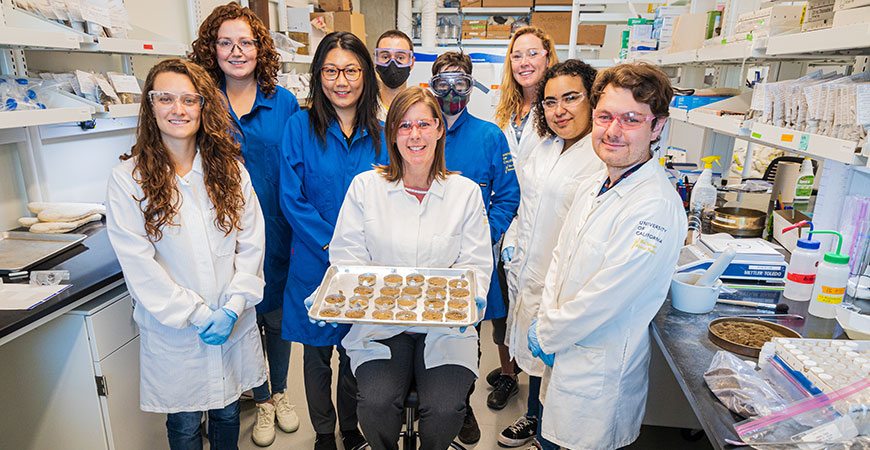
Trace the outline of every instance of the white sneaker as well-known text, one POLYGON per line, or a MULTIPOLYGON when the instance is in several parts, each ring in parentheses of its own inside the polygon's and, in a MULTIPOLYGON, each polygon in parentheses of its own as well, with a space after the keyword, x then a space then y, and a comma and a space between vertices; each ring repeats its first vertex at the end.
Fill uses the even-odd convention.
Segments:
POLYGON ((257 417, 252 432, 252 439, 255 444, 259 446, 264 447, 271 445, 274 441, 276 436, 275 429, 276 407, 272 403, 265 402, 261 403, 257 403, 257 417))
POLYGON ((296 432, 299 427, 299 419, 294 410, 294 406, 289 401, 286 395, 283 392, 274 394, 272 398, 276 408, 276 415, 279 429, 287 433, 296 432))

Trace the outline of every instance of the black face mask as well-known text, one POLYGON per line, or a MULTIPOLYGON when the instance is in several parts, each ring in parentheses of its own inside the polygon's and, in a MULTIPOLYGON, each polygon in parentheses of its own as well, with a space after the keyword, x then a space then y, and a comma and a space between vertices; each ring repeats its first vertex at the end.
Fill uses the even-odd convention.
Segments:
POLYGON ((399 67, 395 60, 391 60, 387 66, 376 65, 376 70, 385 86, 391 89, 395 89, 404 84, 409 77, 411 67, 399 67))

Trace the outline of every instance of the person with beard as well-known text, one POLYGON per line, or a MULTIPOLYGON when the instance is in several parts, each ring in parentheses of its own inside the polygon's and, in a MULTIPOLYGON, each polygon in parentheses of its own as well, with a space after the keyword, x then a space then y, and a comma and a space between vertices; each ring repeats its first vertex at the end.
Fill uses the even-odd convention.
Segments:
POLYGON ((390 106, 394 98, 407 87, 407 80, 414 65, 413 41, 403 32, 399 30, 388 30, 379 37, 374 54, 377 74, 379 82, 378 111, 378 120, 385 121, 390 106))
MULTIPOLYGON (((445 52, 436 59, 433 65, 430 86, 436 96, 447 126, 445 157, 447 170, 456 171, 476 182, 481 189, 487 212, 492 242, 495 256, 503 236, 516 214, 520 199, 520 191, 507 140, 503 132, 494 124, 471 115, 466 109, 474 83, 471 58, 467 55, 455 52, 445 52)), ((507 316, 497 275, 493 272, 487 296, 487 309, 483 320, 495 319, 507 316)), ((473 444, 480 439, 480 430, 468 400, 474 389, 473 383, 468 394, 465 420, 458 439, 466 444, 473 444)))

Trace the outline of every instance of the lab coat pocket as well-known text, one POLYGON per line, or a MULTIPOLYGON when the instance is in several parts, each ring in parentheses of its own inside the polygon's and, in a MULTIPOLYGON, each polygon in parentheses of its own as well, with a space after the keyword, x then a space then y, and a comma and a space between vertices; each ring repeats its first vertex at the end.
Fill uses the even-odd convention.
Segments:
POLYGON ((210 238, 213 243, 214 253, 217 257, 229 257, 234 255, 236 250, 237 230, 234 229, 227 237, 222 230, 214 228, 209 230, 210 238))
MULTIPOLYGON (((224 345, 224 377, 226 385, 231 389, 239 389, 239 393, 262 383, 265 377, 265 361, 259 333, 255 323, 251 322, 237 330, 239 333, 235 340, 224 345)), ((248 314, 253 317, 253 314, 248 314)))
POLYGON ((143 399, 143 403, 159 408, 182 403, 191 396, 190 383, 186 382, 192 374, 205 373, 203 343, 192 327, 179 330, 162 327, 158 330, 140 329, 141 348, 140 365, 143 399))
POLYGON ((556 355, 551 382, 551 386, 569 395, 582 398, 593 399, 597 398, 602 394, 605 383, 606 361, 606 350, 602 348, 590 348, 576 344, 570 348, 556 355))
POLYGON ((436 234, 432 236, 431 243, 432 267, 450 267, 457 261, 460 250, 461 237, 458 232, 453 234, 436 234))

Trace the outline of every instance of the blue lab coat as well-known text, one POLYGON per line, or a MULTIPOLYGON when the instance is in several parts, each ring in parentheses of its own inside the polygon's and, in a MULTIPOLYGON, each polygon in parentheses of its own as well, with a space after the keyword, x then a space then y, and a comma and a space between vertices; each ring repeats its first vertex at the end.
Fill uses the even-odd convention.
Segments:
MULTIPOLYGON (((448 130, 445 145, 445 159, 447 170, 458 171, 464 176, 473 180, 480 186, 487 211, 493 245, 499 241, 508 228, 518 209, 520 198, 520 187, 515 173, 509 146, 504 134, 496 125, 473 116, 465 109, 448 130)), ((487 298, 487 307, 484 320, 496 319, 507 316, 495 268, 495 261, 487 298)))
POLYGON ((280 170, 280 205, 293 230, 289 276, 285 290, 282 332, 283 339, 315 346, 338 345, 349 329, 349 325, 319 327, 310 323, 303 302, 319 285, 329 265, 328 245, 331 241, 339 211, 350 183, 356 175, 372 169, 373 164, 386 165, 389 159, 382 129, 378 130, 381 144, 377 157, 372 139, 367 130, 359 128, 348 146, 338 123, 333 121, 326 130, 326 147, 310 126, 309 111, 301 111, 290 119, 282 138, 280 170))
MULTIPOLYGON (((256 307, 257 313, 263 314, 274 310, 282 306, 289 264, 290 251, 291 229, 280 208, 279 201, 279 187, 280 133, 291 116, 300 110, 297 99, 291 92, 280 86, 276 86, 276 92, 267 97, 259 88, 251 111, 239 118, 230 105, 230 113, 241 133, 235 136, 240 145, 245 167, 249 173, 265 219, 266 246, 265 250, 264 269, 266 283, 263 300, 256 307)), ((222 82, 221 90, 226 91, 225 84, 222 82)))

